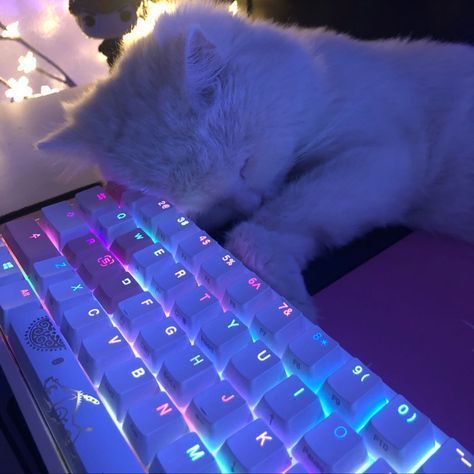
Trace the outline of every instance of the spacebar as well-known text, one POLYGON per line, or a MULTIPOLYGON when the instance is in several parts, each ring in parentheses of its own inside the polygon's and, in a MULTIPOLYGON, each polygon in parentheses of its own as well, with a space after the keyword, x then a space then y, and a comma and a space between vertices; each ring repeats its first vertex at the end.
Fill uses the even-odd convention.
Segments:
POLYGON ((93 387, 76 360, 71 350, 47 314, 42 312, 34 312, 13 318, 8 333, 8 339, 16 359, 45 418, 69 470, 73 472, 111 472, 140 472, 144 471, 99 399, 93 387))

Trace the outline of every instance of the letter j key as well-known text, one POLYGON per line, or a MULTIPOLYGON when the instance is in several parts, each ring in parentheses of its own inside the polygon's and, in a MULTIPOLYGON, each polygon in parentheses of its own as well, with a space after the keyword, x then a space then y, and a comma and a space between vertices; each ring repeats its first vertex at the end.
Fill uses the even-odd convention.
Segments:
POLYGON ((235 390, 228 381, 224 380, 219 382, 196 395, 191 402, 186 412, 186 416, 190 419, 198 431, 205 439, 208 445, 212 448, 218 447, 230 436, 252 420, 252 415, 245 401, 235 390))

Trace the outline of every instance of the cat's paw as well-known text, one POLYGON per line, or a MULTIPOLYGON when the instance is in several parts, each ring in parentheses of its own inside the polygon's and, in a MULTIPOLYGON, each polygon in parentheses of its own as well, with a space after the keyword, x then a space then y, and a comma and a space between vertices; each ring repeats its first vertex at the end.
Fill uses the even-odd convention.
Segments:
POLYGON ((301 311, 309 318, 314 320, 317 316, 317 311, 311 297, 306 290, 301 268, 291 251, 291 237, 272 230, 251 222, 245 222, 236 226, 227 236, 226 248, 242 261, 245 265, 256 273, 275 290, 301 311))

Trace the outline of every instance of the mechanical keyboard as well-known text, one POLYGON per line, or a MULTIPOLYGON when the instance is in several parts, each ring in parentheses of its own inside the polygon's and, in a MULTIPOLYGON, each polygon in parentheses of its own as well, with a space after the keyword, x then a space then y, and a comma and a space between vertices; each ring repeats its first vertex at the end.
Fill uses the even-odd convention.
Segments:
POLYGON ((394 392, 360 360, 345 350, 322 329, 312 322, 211 237, 166 200, 142 194, 111 183, 105 188, 98 185, 77 193, 74 199, 46 206, 38 212, 8 222, 3 226, 0 243, 0 344, 17 367, 30 392, 65 472, 253 472, 258 473, 359 472, 385 473, 392 472, 473 472, 473 456, 401 395, 394 392))

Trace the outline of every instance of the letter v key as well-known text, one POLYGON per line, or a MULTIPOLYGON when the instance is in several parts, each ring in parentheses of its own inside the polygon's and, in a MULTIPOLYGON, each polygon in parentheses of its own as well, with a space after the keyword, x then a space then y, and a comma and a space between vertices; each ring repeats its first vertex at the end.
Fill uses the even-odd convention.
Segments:
POLYGON ((109 344, 116 344, 122 342, 122 340, 118 335, 114 335, 114 337, 109 340, 108 343, 109 344))

